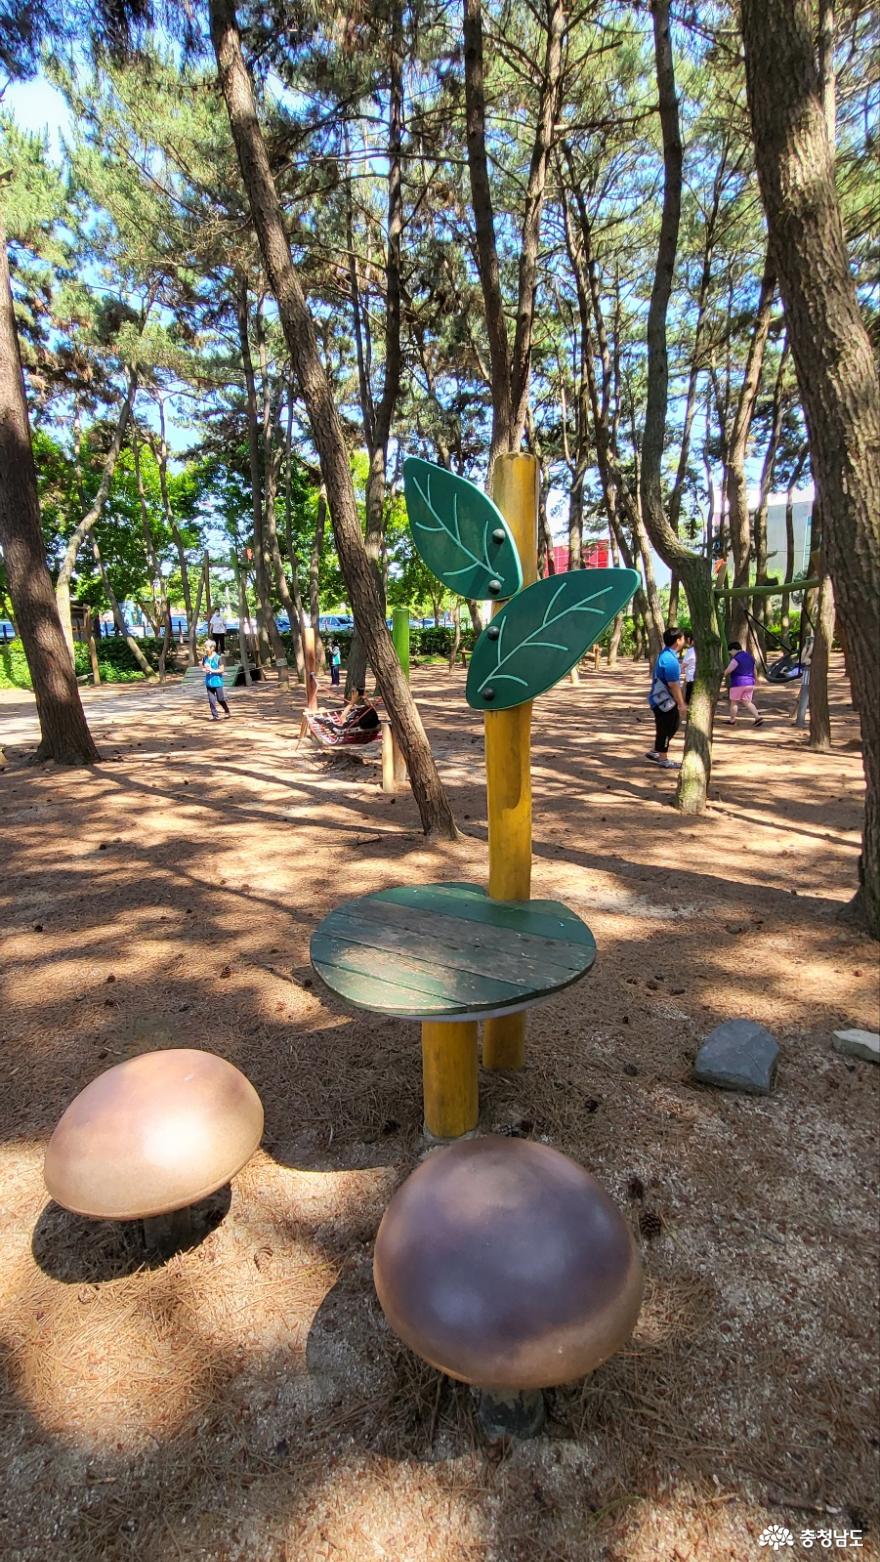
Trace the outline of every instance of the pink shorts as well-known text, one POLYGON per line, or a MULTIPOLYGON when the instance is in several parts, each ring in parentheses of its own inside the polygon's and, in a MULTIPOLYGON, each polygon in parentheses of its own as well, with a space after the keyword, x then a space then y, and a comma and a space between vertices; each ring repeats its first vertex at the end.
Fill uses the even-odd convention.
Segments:
POLYGON ((729 690, 729 697, 732 702, 737 703, 744 701, 750 701, 755 691, 755 685, 741 685, 737 686, 732 686, 729 690))

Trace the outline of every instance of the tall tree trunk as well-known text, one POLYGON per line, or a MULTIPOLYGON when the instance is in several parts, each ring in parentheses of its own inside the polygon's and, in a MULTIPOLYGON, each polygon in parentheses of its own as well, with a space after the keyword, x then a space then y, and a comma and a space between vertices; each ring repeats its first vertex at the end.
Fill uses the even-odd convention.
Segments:
POLYGON ((675 803, 683 813, 700 813, 705 807, 711 775, 711 756, 714 710, 721 683, 723 664, 714 603, 710 563, 683 546, 664 513, 662 493, 662 461, 666 428, 668 380, 666 322, 675 266, 681 205, 683 159, 671 43, 668 0, 651 0, 664 165, 664 193, 656 265, 647 323, 648 374, 646 409, 642 446, 641 489, 643 517, 653 544, 670 569, 677 569, 688 599, 697 655, 697 673, 689 711, 683 759, 675 803))
POLYGON ((282 214, 256 112, 252 86, 243 58, 233 0, 210 0, 211 33, 223 92, 243 178, 269 281, 274 293, 295 376, 303 398, 326 485, 332 525, 350 600, 408 769, 413 792, 426 833, 438 831, 453 839, 458 833, 415 704, 388 635, 373 572, 366 556, 348 462, 347 449, 333 390, 320 355, 313 322, 292 261, 282 214))
MULTIPOLYGON (((387 246, 385 272, 384 380, 381 398, 375 408, 365 369, 361 375, 363 416, 369 456, 369 465, 366 486, 366 554, 375 570, 377 589, 384 617, 386 606, 382 557, 386 528, 385 505, 388 447, 401 381, 401 241, 403 229, 402 150, 404 112, 403 73, 404 47, 401 0, 393 0, 389 26, 389 103, 387 169, 387 246)), ((346 691, 364 686, 366 670, 365 646, 355 618, 355 631, 350 649, 346 685, 346 691)), ((350 239, 350 259, 356 311, 359 307, 358 281, 353 246, 350 239)))
POLYGON ((0 222, 0 538, 15 617, 29 668, 41 732, 36 761, 54 760, 64 764, 93 764, 100 758, 86 722, 74 671, 60 620, 47 563, 41 528, 37 482, 11 291, 4 230, 0 222))
POLYGON ((158 394, 157 399, 159 413, 160 433, 158 460, 162 503, 166 522, 172 534, 177 551, 188 630, 189 661, 192 665, 195 661, 194 642, 193 606, 188 563, 182 534, 171 505, 167 479, 168 457, 164 403, 164 395, 158 394))
MULTIPOLYGON (((237 306, 240 345, 246 388, 248 439, 254 533, 254 559, 258 618, 275 663, 279 681, 286 685, 289 679, 286 657, 274 615, 269 582, 268 553, 264 522, 264 497, 268 507, 269 453, 269 417, 264 417, 263 439, 261 452, 255 375, 250 347, 247 280, 240 279, 237 306)), ((268 387, 264 382, 264 404, 268 413, 268 387)))
POLYGON ((92 553, 100 573, 103 587, 111 608, 115 624, 120 636, 124 638, 136 662, 147 680, 152 680, 155 676, 152 668, 137 641, 130 633, 104 563, 97 539, 93 534, 92 539, 92 553))
MULTIPOLYGON (((728 447, 726 479, 730 533, 734 564, 734 587, 743 587, 749 584, 751 552, 751 537, 745 466, 750 431, 759 389, 775 288, 775 271, 768 252, 765 262, 757 311, 753 325, 746 366, 741 385, 728 447)), ((748 643, 748 597, 731 598, 730 636, 744 645, 748 643)))
POLYGON ((89 653, 93 683, 96 687, 101 684, 101 675, 94 630, 94 616, 91 608, 86 606, 84 613, 84 627, 89 653))
POLYGON ((240 565, 237 550, 232 549, 232 565, 236 586, 238 602, 239 626, 239 656, 244 676, 245 687, 251 687, 253 681, 250 666, 250 654, 247 641, 246 625, 248 621, 248 609, 243 574, 240 565))
POLYGON ((825 571, 823 562, 821 580, 817 595, 815 631, 809 667, 810 673, 809 702, 810 750, 827 753, 831 747, 831 725, 828 692, 828 677, 835 620, 834 595, 830 577, 825 571))
POLYGON ((79 522, 67 541, 60 565, 55 588, 56 601, 69 656, 73 662, 73 635, 70 602, 70 582, 80 547, 102 513, 133 408, 137 392, 138 376, 135 366, 129 366, 127 373, 127 391, 120 408, 114 433, 104 463, 99 487, 92 505, 79 522))
POLYGON ((568 571, 582 568, 583 546, 583 483, 586 470, 574 472, 569 493, 568 528, 568 571))
MULTIPOLYGON (((289 563, 293 612, 288 609, 290 620, 292 641, 298 682, 305 683, 305 664, 303 644, 304 612, 299 580, 299 569, 293 534, 292 511, 292 446, 293 400, 292 394, 288 403, 288 413, 285 448, 285 537, 289 563)), ((275 568, 284 574, 283 563, 278 548, 277 527, 273 532, 273 549, 278 555, 275 568)))
POLYGON ((812 8, 805 0, 741 0, 748 98, 759 182, 784 304, 789 334, 809 436, 812 468, 822 514, 827 562, 842 627, 861 728, 866 790, 861 882, 851 910, 876 937, 880 937, 880 657, 880 526, 880 398, 870 340, 859 310, 847 252, 834 177, 833 147, 826 126, 826 107, 814 49, 812 8))
POLYGON ((196 643, 197 639, 197 626, 200 615, 201 606, 205 583, 205 571, 203 567, 199 572, 198 584, 193 609, 193 615, 189 625, 189 659, 191 665, 195 665, 197 657, 196 643))
POLYGON ((310 555, 309 574, 309 611, 311 625, 315 638, 316 665, 323 665, 324 653, 320 630, 320 562, 323 549, 327 514, 326 486, 322 483, 318 496, 314 537, 310 555))
POLYGON ((566 18, 564 0, 548 0, 546 39, 540 77, 540 97, 526 191, 520 242, 515 336, 512 351, 509 346, 501 286, 487 155, 482 0, 464 0, 463 23, 467 152, 476 232, 477 261, 489 340, 493 414, 488 484, 498 454, 519 450, 527 411, 541 222, 549 158, 559 106, 566 18))
MULTIPOLYGON (((753 521, 756 567, 756 584, 760 586, 768 583, 767 575, 768 559, 768 503, 772 485, 774 467, 781 437, 785 405, 783 394, 783 383, 788 357, 787 338, 783 345, 774 387, 770 433, 763 461, 759 489, 759 499, 753 521)), ((753 598, 752 616, 762 625, 759 635, 759 646, 762 656, 766 653, 766 637, 765 628, 768 616, 769 599, 763 595, 753 598)))
POLYGON ((637 568, 632 551, 623 541, 624 518, 632 532, 644 580, 642 604, 652 654, 656 656, 661 649, 664 621, 654 573, 650 544, 637 498, 631 491, 621 467, 616 446, 616 431, 611 421, 614 366, 608 345, 596 271, 592 253, 591 229, 582 195, 575 189, 574 194, 579 220, 576 229, 568 201, 564 201, 566 241, 576 287, 582 338, 582 360, 592 414, 596 453, 606 512, 628 566, 637 568), (602 386, 598 385, 594 361, 594 327, 602 373, 602 386))

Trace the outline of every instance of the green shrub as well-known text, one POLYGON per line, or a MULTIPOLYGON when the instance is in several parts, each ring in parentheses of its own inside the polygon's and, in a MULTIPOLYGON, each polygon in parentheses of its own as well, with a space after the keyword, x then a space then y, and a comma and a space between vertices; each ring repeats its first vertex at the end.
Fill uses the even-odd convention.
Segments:
MULTIPOLYGON (((143 680, 144 675, 125 639, 121 637, 106 637, 97 642, 98 658, 102 681, 110 683, 127 683, 143 680)), ((0 687, 30 689, 32 684, 22 642, 17 640, 0 647, 0 687)), ((77 678, 91 678, 91 663, 88 646, 77 641, 74 645, 74 667, 77 678)), ((162 641, 154 637, 137 642, 153 670, 157 670, 162 641)), ((168 664, 169 671, 173 669, 176 643, 172 643, 168 664)))
POLYGON ((0 687, 31 689, 30 674, 21 640, 2 645, 0 649, 0 687))

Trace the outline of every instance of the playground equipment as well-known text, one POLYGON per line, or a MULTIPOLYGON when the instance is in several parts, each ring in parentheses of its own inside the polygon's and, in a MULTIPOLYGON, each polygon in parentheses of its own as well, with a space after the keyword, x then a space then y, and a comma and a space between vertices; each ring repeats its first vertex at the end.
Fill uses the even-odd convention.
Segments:
POLYGON ((489 1068, 518 1068, 523 1060, 525 1010, 586 973, 596 954, 590 930, 565 906, 556 901, 531 902, 531 701, 565 676, 633 594, 639 581, 635 570, 585 570, 536 582, 538 465, 531 455, 510 455, 496 461, 494 483, 497 505, 473 484, 446 470, 413 457, 404 463, 406 501, 413 540, 423 559, 448 589, 495 604, 495 615, 478 640, 468 672, 466 697, 473 708, 484 711, 489 835, 489 896, 476 885, 433 885, 386 891, 340 907, 321 923, 312 938, 312 964, 329 987, 360 1008, 421 1020, 426 1129, 436 1138, 454 1138, 477 1127, 477 1020, 485 1018, 483 1062, 489 1068))
POLYGON ((333 748, 345 746, 363 747, 382 741, 383 731, 374 706, 367 702, 351 705, 335 712, 305 709, 296 748, 306 733, 322 747, 333 748))
MULTIPOLYGON (((382 790, 386 793, 394 793, 406 782, 407 776, 405 761, 393 728, 390 722, 382 726, 382 790)), ((404 675, 409 682, 410 674, 410 637, 409 608, 393 608, 392 619, 392 640, 404 675)))
POLYGON ((263 1107, 255 1089, 237 1067, 209 1052, 195 1049, 170 1049, 146 1053, 106 1070, 83 1089, 65 1111, 51 1136, 44 1162, 44 1181, 53 1200, 75 1213, 97 1219, 144 1220, 146 1237, 169 1235, 168 1223, 154 1224, 154 1218, 185 1212, 173 1225, 180 1236, 188 1232, 187 1209, 226 1184, 249 1160, 263 1136, 263 1107))
POLYGON ((537 1142, 490 1136, 464 1141, 431 1154, 393 1195, 381 1222, 374 1250, 374 1279, 380 1304, 391 1328, 409 1347, 440 1371, 481 1388, 480 1420, 489 1435, 534 1435, 544 1422, 543 1389, 583 1377, 621 1347, 636 1324, 642 1296, 642 1266, 629 1228, 613 1201, 584 1169, 556 1150, 537 1142))
POLYGON ((587 927, 575 914, 556 901, 496 902, 475 884, 445 883, 422 886, 403 886, 344 903, 325 918, 312 937, 311 958, 314 969, 328 987, 355 1006, 386 1015, 421 1021, 425 1129, 435 1139, 454 1138, 475 1128, 478 1120, 477 1020, 485 1017, 515 1015, 583 977, 595 960, 595 943, 587 927))

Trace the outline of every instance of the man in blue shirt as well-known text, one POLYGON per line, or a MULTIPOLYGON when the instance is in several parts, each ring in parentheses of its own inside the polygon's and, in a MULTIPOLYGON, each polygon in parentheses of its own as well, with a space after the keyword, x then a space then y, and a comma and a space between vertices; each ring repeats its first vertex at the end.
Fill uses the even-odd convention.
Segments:
POLYGON ((683 631, 675 626, 664 631, 664 648, 653 667, 651 688, 648 698, 655 720, 655 748, 645 756, 652 762, 663 768, 680 768, 678 762, 671 761, 668 756, 669 743, 679 728, 682 717, 686 716, 686 706, 681 683, 681 668, 678 654, 684 642, 683 631))

